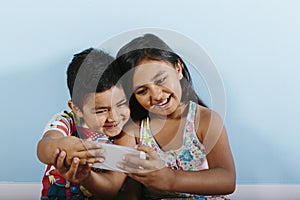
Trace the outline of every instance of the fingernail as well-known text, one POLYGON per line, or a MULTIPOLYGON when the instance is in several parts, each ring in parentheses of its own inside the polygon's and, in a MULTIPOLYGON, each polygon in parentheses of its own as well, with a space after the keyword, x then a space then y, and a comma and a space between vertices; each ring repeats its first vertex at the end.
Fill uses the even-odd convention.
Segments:
POLYGON ((120 168, 124 167, 123 166, 122 164, 117 163, 117 165, 116 166, 120 168))
POLYGON ((76 165, 79 161, 79 159, 78 158, 74 158, 73 161, 76 165))
POLYGON ((63 157, 67 154, 66 153, 65 151, 61 151, 60 156, 63 157))
POLYGON ((123 154, 122 159, 123 160, 125 161, 126 158, 123 154))

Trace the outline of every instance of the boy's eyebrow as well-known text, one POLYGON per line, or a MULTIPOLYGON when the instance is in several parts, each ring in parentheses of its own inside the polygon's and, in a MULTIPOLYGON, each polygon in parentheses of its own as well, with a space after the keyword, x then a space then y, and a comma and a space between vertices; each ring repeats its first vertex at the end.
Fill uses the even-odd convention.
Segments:
POLYGON ((125 98, 121 99, 118 103, 117 101, 116 105, 126 102, 127 100, 128 99, 125 98))
MULTIPOLYGON (((94 110, 105 109, 109 108, 111 106, 96 106, 95 105, 94 110)), ((118 105, 122 103, 128 101, 126 100, 128 99, 124 98, 122 99, 115 104, 116 105, 118 105)))
POLYGON ((109 107, 107 106, 96 106, 92 109, 94 110, 105 109, 109 107))
MULTIPOLYGON (((153 76, 150 80, 151 81, 153 81, 158 77, 167 72, 165 71, 158 71, 158 73, 153 76)), ((134 87, 133 90, 134 91, 138 88, 142 86, 143 85, 138 85, 134 87)))

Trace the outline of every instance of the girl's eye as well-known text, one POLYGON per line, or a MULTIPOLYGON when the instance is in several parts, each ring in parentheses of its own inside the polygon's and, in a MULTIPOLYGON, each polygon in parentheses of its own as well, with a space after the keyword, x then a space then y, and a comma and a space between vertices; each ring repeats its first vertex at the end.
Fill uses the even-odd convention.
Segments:
POLYGON ((158 85, 163 83, 166 79, 166 77, 164 77, 156 81, 156 85, 157 83, 158 85))
POLYGON ((135 93, 139 95, 141 95, 145 94, 147 90, 145 88, 141 88, 135 91, 135 93))

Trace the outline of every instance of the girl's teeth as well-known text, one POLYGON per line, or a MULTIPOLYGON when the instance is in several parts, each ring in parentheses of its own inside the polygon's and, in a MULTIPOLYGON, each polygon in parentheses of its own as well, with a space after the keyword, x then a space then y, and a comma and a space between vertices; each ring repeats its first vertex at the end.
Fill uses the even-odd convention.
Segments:
POLYGON ((165 101, 157 105, 161 106, 165 104, 166 102, 167 104, 168 99, 165 100, 165 101))

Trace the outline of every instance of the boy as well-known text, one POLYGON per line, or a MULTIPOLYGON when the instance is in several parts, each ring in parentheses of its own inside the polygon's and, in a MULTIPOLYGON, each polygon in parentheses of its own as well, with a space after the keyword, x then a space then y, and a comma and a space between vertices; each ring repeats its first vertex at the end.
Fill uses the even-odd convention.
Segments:
POLYGON ((122 87, 118 82, 121 75, 112 68, 107 68, 113 61, 112 57, 105 53, 96 49, 90 48, 78 54, 75 54, 67 70, 67 81, 71 99, 67 104, 73 112, 56 115, 56 124, 47 124, 44 136, 38 143, 37 152, 39 160, 48 165, 43 178, 43 187, 41 199, 89 199, 90 196, 93 199, 101 198, 105 199, 110 198, 117 194, 121 187, 126 177, 122 172, 91 170, 92 163, 104 161, 101 155, 103 151, 100 144, 92 141, 99 141, 129 146, 135 146, 135 138, 121 132, 123 127, 129 119, 130 113, 125 94, 122 87), (76 179, 68 177, 74 177, 74 174, 67 174, 67 171, 61 171, 62 166, 57 166, 60 171, 56 170, 53 166, 56 166, 60 158, 63 157, 65 166, 69 166, 73 163, 80 165, 76 175, 76 179), (71 179, 76 183, 67 181, 64 177, 71 179), (84 188, 98 188, 89 191, 84 188), (52 155, 57 155, 60 151, 60 156, 55 157, 52 155), (87 140, 82 141, 79 137, 87 140))

